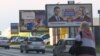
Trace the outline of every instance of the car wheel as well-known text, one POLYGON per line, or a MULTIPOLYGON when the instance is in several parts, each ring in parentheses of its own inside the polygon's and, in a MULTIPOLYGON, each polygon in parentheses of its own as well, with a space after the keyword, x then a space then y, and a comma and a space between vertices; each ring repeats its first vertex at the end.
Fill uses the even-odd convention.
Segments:
POLYGON ((7 49, 10 49, 10 46, 8 46, 7 49))
POLYGON ((23 47, 20 46, 20 52, 23 53, 24 51, 23 47))
POLYGON ((51 44, 49 43, 51 42, 47 42, 47 45, 51 44))
POLYGON ((53 51, 53 56, 56 56, 58 55, 55 55, 54 50, 53 51))
POLYGON ((39 53, 39 51, 36 52, 39 53))
POLYGON ((7 46, 3 48, 8 49, 11 47, 7 46))
POLYGON ((25 53, 29 53, 28 49, 27 51, 26 49, 25 53))
POLYGON ((45 54, 45 50, 44 51, 43 49, 42 54, 45 54))
POLYGON ((56 56, 54 53, 53 56, 56 56))
POLYGON ((23 50, 20 50, 21 53, 23 53, 23 50))

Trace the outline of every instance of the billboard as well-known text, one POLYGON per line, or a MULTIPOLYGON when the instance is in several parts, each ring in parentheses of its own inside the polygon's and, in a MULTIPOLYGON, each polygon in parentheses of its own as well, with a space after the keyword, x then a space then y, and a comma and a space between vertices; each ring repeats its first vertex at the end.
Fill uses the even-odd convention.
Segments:
POLYGON ((46 12, 43 10, 21 10, 19 11, 20 15, 19 13, 20 17, 20 22, 19 20, 20 24, 20 31, 23 32, 29 32, 34 31, 32 32, 37 31, 48 31, 48 28, 46 27, 47 23, 46 21, 47 21, 45 16, 46 12))
POLYGON ((19 32, 19 24, 17 23, 11 23, 11 34, 18 34, 19 32))
POLYGON ((46 6, 46 10, 47 14, 46 14, 48 25, 48 27, 60 27, 73 26, 79 26, 82 21, 85 21, 90 22, 88 23, 92 25, 93 21, 92 16, 92 4, 57 4, 59 5, 55 4, 47 4, 46 6))

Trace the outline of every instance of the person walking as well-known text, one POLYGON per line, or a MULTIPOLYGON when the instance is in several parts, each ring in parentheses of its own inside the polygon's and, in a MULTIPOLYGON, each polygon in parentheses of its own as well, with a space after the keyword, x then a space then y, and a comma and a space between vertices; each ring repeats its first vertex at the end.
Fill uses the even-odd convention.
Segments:
POLYGON ((80 50, 78 54, 76 55, 79 56, 96 56, 96 52, 95 48, 96 50, 95 45, 95 38, 93 33, 90 29, 88 22, 84 21, 83 21, 80 26, 80 30, 78 31, 81 33, 81 37, 83 38, 77 38, 76 40, 77 40, 81 39, 79 40, 83 42, 82 43, 81 46, 79 50, 80 50))

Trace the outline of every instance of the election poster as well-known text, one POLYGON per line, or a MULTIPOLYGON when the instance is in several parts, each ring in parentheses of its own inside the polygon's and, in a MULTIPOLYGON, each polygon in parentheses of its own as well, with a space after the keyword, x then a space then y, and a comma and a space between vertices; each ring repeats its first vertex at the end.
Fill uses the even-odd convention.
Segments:
POLYGON ((17 23, 11 23, 11 34, 18 34, 19 32, 19 24, 17 23))
POLYGON ((47 11, 46 15, 48 24, 48 27, 60 27, 73 26, 79 26, 82 21, 87 21, 91 26, 93 24, 92 11, 92 4, 47 4, 46 7, 46 13, 47 11))
POLYGON ((19 11, 20 15, 19 13, 20 18, 19 23, 20 21, 20 31, 25 32, 31 32, 31 31, 33 32, 38 31, 36 32, 40 31, 38 32, 43 31, 48 31, 48 28, 46 26, 47 24, 45 14, 47 13, 43 10, 21 10, 19 11))

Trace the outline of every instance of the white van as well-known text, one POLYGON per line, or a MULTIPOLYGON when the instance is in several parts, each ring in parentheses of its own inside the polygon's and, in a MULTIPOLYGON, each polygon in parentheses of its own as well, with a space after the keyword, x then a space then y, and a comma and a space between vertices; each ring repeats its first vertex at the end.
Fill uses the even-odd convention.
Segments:
POLYGON ((56 43, 58 44, 54 44, 53 51, 53 56, 64 56, 68 55, 68 52, 70 48, 74 43, 75 42, 75 38, 67 38, 63 40, 60 40, 56 43))
POLYGON ((41 35, 41 37, 46 45, 50 44, 50 38, 49 34, 43 34, 45 35, 41 35))

